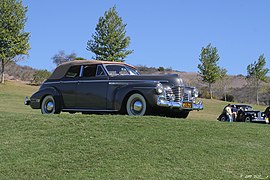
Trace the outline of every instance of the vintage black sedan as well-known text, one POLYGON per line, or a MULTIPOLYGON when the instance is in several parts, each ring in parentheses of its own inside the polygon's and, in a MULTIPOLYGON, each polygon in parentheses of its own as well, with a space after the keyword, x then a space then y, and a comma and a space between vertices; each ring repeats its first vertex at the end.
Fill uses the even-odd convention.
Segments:
MULTIPOLYGON (((254 110, 251 106, 243 104, 234 104, 233 103, 232 108, 234 105, 237 111, 236 114, 236 119, 233 121, 242 122, 265 122, 265 116, 264 112, 261 112, 257 110, 254 110)), ((227 118, 225 110, 225 106, 219 117, 218 116, 217 120, 222 121, 227 121, 227 118)))
POLYGON ((166 115, 183 118, 187 117, 190 111, 195 110, 203 110, 202 102, 195 99, 198 97, 198 90, 193 87, 185 87, 181 78, 177 75, 140 75, 134 67, 125 63, 117 62, 90 60, 79 60, 66 63, 58 66, 49 78, 43 83, 38 91, 29 98, 25 98, 25 104, 30 106, 34 109, 41 109, 42 114, 57 114, 61 112, 68 112, 73 113, 77 112, 88 113, 94 113, 117 112, 126 113, 129 115, 144 115, 150 113, 165 113, 166 115))

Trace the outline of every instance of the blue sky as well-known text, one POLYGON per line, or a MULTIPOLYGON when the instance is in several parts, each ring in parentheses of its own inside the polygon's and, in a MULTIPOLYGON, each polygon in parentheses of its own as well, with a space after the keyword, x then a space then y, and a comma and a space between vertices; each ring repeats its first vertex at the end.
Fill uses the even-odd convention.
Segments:
POLYGON ((264 0, 225 0, 221 1, 213 0, 168 0, 164 1, 152 0, 78 0, 48 0, 44 1, 28 0, 24 0, 24 5, 28 6, 28 19, 25 31, 31 32, 31 38, 30 40, 31 48, 28 59, 19 64, 26 65, 41 69, 53 70, 55 66, 52 62, 52 56, 60 50, 64 50, 68 54, 74 52, 79 56, 89 59, 93 57, 92 53, 86 50, 86 44, 94 32, 99 17, 104 15, 104 12, 115 5, 119 14, 127 25, 127 34, 131 39, 131 43, 129 49, 133 49, 134 53, 130 55, 126 58, 126 62, 135 65, 142 65, 158 67, 160 66, 169 67, 181 71, 194 72, 198 71, 197 66, 199 63, 199 55, 202 47, 210 43, 217 48, 220 56, 220 60, 219 65, 227 69, 229 74, 242 74, 246 75, 246 68, 248 64, 252 63, 258 59, 259 55, 264 53, 267 61, 267 67, 270 68, 270 10, 270 1, 264 0))

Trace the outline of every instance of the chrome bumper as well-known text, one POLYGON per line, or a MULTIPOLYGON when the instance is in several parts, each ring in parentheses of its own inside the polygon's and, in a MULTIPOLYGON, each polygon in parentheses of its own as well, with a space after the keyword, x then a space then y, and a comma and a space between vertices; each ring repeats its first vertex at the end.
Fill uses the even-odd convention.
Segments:
POLYGON ((30 105, 30 101, 31 102, 29 98, 28 97, 27 95, 24 101, 25 106, 26 105, 30 105))
POLYGON ((157 105, 161 107, 177 108, 181 109, 192 110, 203 110, 203 105, 202 101, 200 101, 197 103, 190 102, 192 103, 192 107, 191 108, 187 108, 183 107, 183 103, 190 103, 189 101, 185 102, 178 102, 168 101, 166 100, 162 97, 158 97, 157 101, 157 105))
POLYGON ((251 119, 253 120, 251 121, 256 122, 266 122, 267 124, 266 119, 267 118, 260 117, 256 117, 251 119))

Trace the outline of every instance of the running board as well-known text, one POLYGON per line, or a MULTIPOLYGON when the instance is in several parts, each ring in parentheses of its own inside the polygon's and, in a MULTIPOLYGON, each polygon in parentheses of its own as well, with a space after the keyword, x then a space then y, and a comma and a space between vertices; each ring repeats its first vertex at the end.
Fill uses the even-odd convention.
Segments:
POLYGON ((63 112, 68 111, 66 112, 70 111, 74 111, 73 112, 75 111, 76 112, 116 112, 119 110, 102 110, 88 109, 81 109, 75 108, 77 109, 73 108, 71 109, 62 109, 63 112))

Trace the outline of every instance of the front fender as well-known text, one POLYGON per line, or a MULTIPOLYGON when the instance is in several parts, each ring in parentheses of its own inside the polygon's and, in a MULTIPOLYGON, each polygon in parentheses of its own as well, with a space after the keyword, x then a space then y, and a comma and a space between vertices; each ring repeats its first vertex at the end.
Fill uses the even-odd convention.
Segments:
POLYGON ((51 95, 53 96, 56 103, 60 105, 59 107, 62 107, 61 101, 62 97, 61 93, 56 89, 53 87, 47 87, 42 89, 41 89, 35 93, 30 97, 30 104, 31 108, 35 109, 39 109, 41 108, 41 104, 43 99, 46 95, 51 95))
POLYGON ((116 110, 120 110, 122 107, 123 103, 125 103, 130 95, 137 93, 142 94, 145 98, 147 102, 150 106, 154 106, 156 104, 157 100, 157 95, 155 89, 157 82, 153 83, 149 83, 137 84, 132 84, 116 88, 115 91, 114 95, 112 100, 114 109, 116 110))

